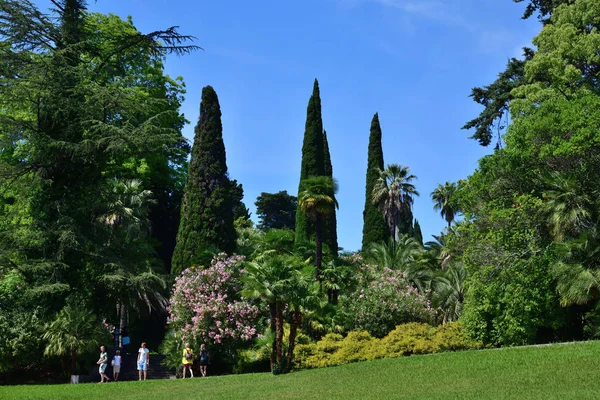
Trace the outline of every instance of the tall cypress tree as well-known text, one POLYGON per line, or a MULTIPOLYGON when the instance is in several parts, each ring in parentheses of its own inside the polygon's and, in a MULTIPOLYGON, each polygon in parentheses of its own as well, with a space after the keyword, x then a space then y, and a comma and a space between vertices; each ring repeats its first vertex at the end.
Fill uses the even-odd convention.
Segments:
MULTIPOLYGON (((333 257, 337 257, 338 250, 337 227, 336 210, 334 208, 332 213, 326 217, 324 224, 324 241, 328 246, 333 257)), ((333 169, 330 154, 326 131, 324 131, 323 136, 324 171, 325 176, 327 176, 333 179, 333 169)))
MULTIPOLYGON (((305 179, 312 176, 323 176, 325 172, 324 164, 323 131, 320 94, 318 80, 315 79, 313 91, 308 104, 307 111, 307 116, 302 151, 302 157, 300 179, 300 183, 305 179)), ((299 207, 296 214, 295 237, 296 244, 304 242, 310 238, 314 232, 311 222, 299 207)), ((299 184, 299 192, 302 190, 299 184)))
POLYGON ((414 232, 413 223, 414 219, 412 211, 412 206, 404 210, 400 217, 400 221, 399 221, 397 226, 398 230, 398 236, 403 235, 407 235, 414 238, 414 232))
POLYGON ((172 273, 178 273, 188 267, 206 262, 207 252, 216 250, 230 252, 234 250, 236 241, 236 232, 234 226, 232 193, 234 183, 230 181, 227 174, 226 155, 222 134, 221 112, 217 94, 211 86, 205 86, 202 91, 199 121, 195 128, 195 134, 182 206, 179 230, 172 262, 172 273))
POLYGON ((415 219, 414 222, 414 226, 413 230, 414 234, 414 238, 422 245, 423 245, 423 238, 421 228, 419 223, 417 219, 415 219))
POLYGON ((374 185, 378 178, 378 169, 384 170, 384 163, 382 145, 382 133, 379 121, 378 113, 375 113, 371 124, 368 151, 368 158, 366 178, 366 188, 365 205, 363 213, 363 230, 362 247, 364 251, 371 243, 387 242, 389 235, 387 225, 382 214, 372 202, 372 193, 374 185))

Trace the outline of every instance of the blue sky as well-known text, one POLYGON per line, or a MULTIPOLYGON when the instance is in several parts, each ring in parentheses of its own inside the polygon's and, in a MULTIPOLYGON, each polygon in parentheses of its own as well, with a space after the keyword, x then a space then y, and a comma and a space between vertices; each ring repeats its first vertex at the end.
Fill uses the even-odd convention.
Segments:
MULTIPOLYGON (((400 163, 409 166, 418 179, 415 183, 422 196, 415 200, 414 213, 421 224, 426 241, 446 225, 434 210, 429 194, 440 183, 465 178, 475 170, 478 159, 492 151, 467 138, 470 134, 459 127, 477 115, 481 108, 468 97, 472 87, 491 83, 510 57, 520 55, 520 48, 528 44, 541 27, 536 20, 521 21, 524 4, 515 4, 510 0, 301 0, 230 1, 164 0, 91 0, 89 10, 132 17, 139 30, 148 31, 179 25, 182 33, 194 35, 205 50, 181 58, 169 57, 166 70, 171 76, 184 76, 188 91, 182 111, 192 123, 185 128, 184 135, 191 140, 198 113, 202 86, 213 85, 219 97, 223 116, 224 137, 230 175, 244 185, 246 205, 253 211, 255 198, 262 192, 285 190, 295 195, 297 191, 306 109, 314 79, 318 78, 321 90, 323 122, 328 135, 335 177, 339 180, 338 234, 340 246, 347 250, 357 250, 361 245, 368 135, 373 114, 378 111, 382 127, 385 163, 400 163)), ((38 0, 41 6, 48 5, 49 0, 38 0)))

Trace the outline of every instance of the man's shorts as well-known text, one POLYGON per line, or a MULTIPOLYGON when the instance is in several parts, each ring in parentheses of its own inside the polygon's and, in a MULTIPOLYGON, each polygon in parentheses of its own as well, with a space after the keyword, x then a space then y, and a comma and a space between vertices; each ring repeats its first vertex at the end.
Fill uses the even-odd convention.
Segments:
POLYGON ((140 371, 147 371, 147 362, 145 361, 138 361, 137 364, 137 370, 140 371))
POLYGON ((113 366, 113 373, 120 373, 120 367, 122 366, 118 365, 114 365, 116 366, 113 366))

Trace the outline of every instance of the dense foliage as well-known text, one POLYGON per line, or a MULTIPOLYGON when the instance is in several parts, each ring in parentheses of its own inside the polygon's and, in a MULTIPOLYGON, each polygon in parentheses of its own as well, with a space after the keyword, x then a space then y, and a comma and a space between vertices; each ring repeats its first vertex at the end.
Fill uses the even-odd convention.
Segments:
POLYGON ((366 331, 352 331, 345 337, 339 334, 333 333, 327 335, 321 340, 316 343, 297 346, 296 357, 299 368, 315 368, 335 366, 355 362, 372 360, 382 358, 394 358, 411 355, 424 354, 480 348, 483 344, 471 340, 458 323, 454 322, 437 328, 424 323, 412 323, 399 325, 383 338, 379 339, 373 337, 366 331))
POLYGON ((495 344, 515 344, 592 337, 598 333, 596 276, 598 272, 597 254, 600 244, 597 238, 599 158, 598 136, 600 89, 597 78, 600 70, 597 53, 600 23, 600 4, 592 0, 578 0, 557 6, 534 41, 537 51, 529 55, 523 64, 521 77, 510 93, 511 122, 504 137, 505 147, 480 161, 479 169, 464 182, 455 197, 466 218, 449 239, 450 251, 465 264, 469 272, 463 319, 465 327, 478 339, 495 344))
POLYGON ((206 268, 199 267, 185 269, 175 280, 168 312, 169 316, 167 321, 169 328, 168 341, 173 342, 170 351, 176 355, 171 366, 177 367, 181 360, 178 356, 185 343, 191 343, 196 350, 203 343, 207 345, 218 362, 231 364, 237 348, 252 341, 259 333, 257 307, 240 298, 238 293, 242 288, 242 277, 244 273, 243 257, 218 254, 206 268))
MULTIPOLYGON (((329 214, 325 216, 324 223, 324 241, 328 247, 331 254, 335 257, 337 257, 339 248, 337 236, 337 215, 335 207, 329 214)), ((332 180, 334 179, 333 173, 333 169, 327 136, 327 134, 324 130, 323 135, 324 165, 324 176, 325 176, 332 180)), ((331 197, 334 193, 330 192, 331 197)))
POLYGON ((340 313, 348 330, 364 330, 376 337, 383 337, 397 325, 402 323, 416 321, 430 322, 434 320, 435 313, 425 293, 422 293, 408 282, 407 276, 404 272, 386 267, 380 269, 375 266, 365 264, 358 272, 358 282, 356 290, 340 297, 340 313))
POLYGON ((270 193, 262 192, 255 202, 256 208, 256 213, 259 219, 258 228, 262 230, 275 229, 289 229, 294 230, 296 217, 297 206, 297 197, 287 194, 287 191, 281 191, 277 193, 270 193))
POLYGON ((424 244, 419 223, 413 217, 413 200, 419 193, 409 166, 384 163, 378 113, 372 119, 368 151, 362 253, 338 255, 336 186, 327 134, 323 128, 319 85, 316 79, 307 109, 298 195, 261 193, 255 202, 260 221, 256 229, 243 202, 243 185, 228 176, 219 100, 212 86, 204 87, 191 155, 180 130, 187 121, 179 111, 185 91, 183 81, 163 74, 166 54, 184 54, 197 48, 174 28, 142 35, 128 19, 88 12, 84 0, 56 0, 51 16, 41 13, 31 1, 0 0, 0 319, 0 373, 62 363, 64 372, 77 371, 97 346, 107 341, 106 321, 131 330, 136 341, 158 342, 169 328, 161 349, 171 367, 179 367, 182 344, 207 344, 214 359, 213 370, 224 372, 270 369, 281 374, 296 366, 311 368, 379 358, 479 347, 514 345, 600 337, 600 131, 600 3, 596 0, 529 0, 524 17, 539 15, 541 30, 521 59, 512 58, 493 84, 472 89, 471 97, 484 109, 464 126, 483 147, 496 140, 496 147, 467 179, 439 184, 431 194, 433 206, 445 221, 443 232, 424 244), (153 329, 143 330, 148 320, 153 329))
POLYGON ((234 200, 232 194, 238 186, 228 178, 225 149, 223 138, 220 106, 216 93, 212 87, 208 86, 202 89, 202 100, 200 106, 200 117, 195 129, 194 144, 192 150, 182 207, 181 221, 173 258, 173 273, 177 273, 191 266, 202 265, 207 261, 207 254, 214 250, 232 252, 235 248, 236 233, 234 227, 234 200))
MULTIPOLYGON (((302 156, 299 189, 298 192, 302 191, 300 187, 302 180, 315 176, 325 176, 324 153, 323 125, 321 113, 321 102, 318 81, 315 79, 313 91, 308 104, 305 130, 302 149, 302 156)), ((313 234, 313 229, 307 216, 303 213, 298 205, 295 228, 296 234, 296 242, 299 243, 309 240, 313 234)))
POLYGON ((384 162, 382 144, 382 133, 379 121, 378 112, 373 117, 371 124, 368 149, 366 180, 365 204, 363 214, 362 248, 366 250, 371 243, 387 242, 390 235, 386 223, 382 214, 373 203, 372 198, 373 189, 379 176, 377 170, 384 170, 384 162))
POLYGON ((3 370, 46 361, 41 356, 49 338, 40 337, 44 326, 58 326, 68 304, 76 302, 85 315, 89 311, 97 321, 102 316, 116 323, 127 322, 130 308, 138 311, 132 322, 162 306, 161 296, 165 283, 161 275, 169 267, 165 264, 173 238, 174 215, 178 209, 179 177, 188 150, 180 131, 185 120, 179 111, 184 91, 183 82, 164 75, 162 62, 168 53, 183 54, 196 48, 185 43, 192 37, 180 35, 174 27, 142 35, 131 21, 87 12, 84 0, 56 0, 52 16, 43 14, 29 1, 1 0, 0 5, 0 49, 2 56, 0 79, 0 179, 0 279, 5 301, 0 306, 2 337, 8 343, 0 348, 0 365, 3 370), (16 286, 20 295, 10 294, 16 286), (150 233, 153 226, 161 233, 150 233))

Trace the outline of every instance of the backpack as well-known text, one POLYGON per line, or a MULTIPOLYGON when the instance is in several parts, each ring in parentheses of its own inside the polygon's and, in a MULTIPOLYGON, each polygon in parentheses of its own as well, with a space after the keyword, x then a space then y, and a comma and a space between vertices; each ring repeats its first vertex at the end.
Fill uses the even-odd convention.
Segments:
POLYGON ((186 350, 185 359, 187 360, 191 360, 193 356, 193 354, 188 350, 186 350))

